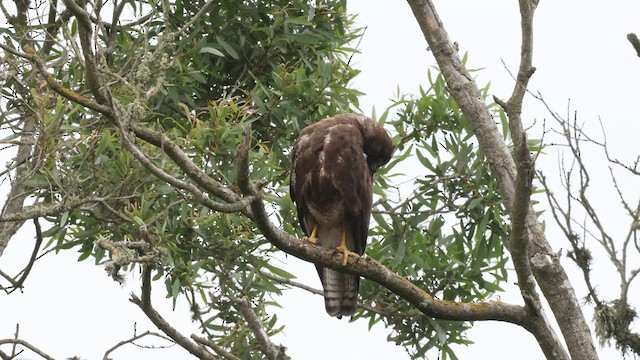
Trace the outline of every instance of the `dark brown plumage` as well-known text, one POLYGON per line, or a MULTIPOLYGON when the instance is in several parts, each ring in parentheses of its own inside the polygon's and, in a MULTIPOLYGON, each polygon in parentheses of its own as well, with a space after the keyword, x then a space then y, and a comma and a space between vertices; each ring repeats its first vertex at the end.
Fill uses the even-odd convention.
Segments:
MULTIPOLYGON (((383 128, 368 117, 355 114, 343 114, 324 119, 303 129, 293 146, 290 190, 297 207, 298 220, 303 231, 311 241, 325 248, 340 249, 345 255, 345 264, 348 252, 354 252, 361 256, 365 250, 372 204, 372 184, 374 171, 389 161, 394 150, 391 138, 383 128)), ((334 316, 353 315, 356 310, 359 279, 357 275, 341 273, 321 266, 316 266, 324 289, 325 307, 328 314, 334 316)))

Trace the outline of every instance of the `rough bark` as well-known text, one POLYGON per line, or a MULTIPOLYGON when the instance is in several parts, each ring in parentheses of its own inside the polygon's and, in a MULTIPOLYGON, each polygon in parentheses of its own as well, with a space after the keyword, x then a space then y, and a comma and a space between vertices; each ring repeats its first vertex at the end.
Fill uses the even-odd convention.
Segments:
MULTIPOLYGON (((469 121, 499 185, 499 190, 509 212, 513 211, 512 206, 516 195, 515 188, 516 167, 507 146, 493 121, 492 117, 483 100, 477 85, 460 60, 431 1, 427 0, 408 0, 417 21, 435 57, 452 95, 469 121)), ((560 264, 559 258, 552 250, 533 211, 529 210, 526 220, 527 236, 531 239, 529 252, 531 268, 538 284, 549 304, 559 325, 572 358, 579 359, 598 359, 590 331, 582 313, 574 291, 563 268, 560 264)), ((535 6, 535 4, 523 1, 521 5, 535 6)))

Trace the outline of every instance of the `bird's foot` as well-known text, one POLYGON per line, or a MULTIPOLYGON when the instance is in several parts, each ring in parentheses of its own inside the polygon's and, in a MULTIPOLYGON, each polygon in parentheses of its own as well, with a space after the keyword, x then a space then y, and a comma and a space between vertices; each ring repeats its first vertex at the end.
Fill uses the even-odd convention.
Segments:
POLYGON ((341 245, 337 247, 336 251, 340 251, 343 255, 343 259, 342 264, 344 267, 348 262, 349 256, 355 257, 356 259, 360 257, 361 256, 357 253, 353 252, 348 249, 346 245, 342 244, 341 245))
POLYGON ((317 237, 309 237, 305 236, 301 239, 304 241, 312 244, 317 245, 317 237))
POLYGON ((317 244, 317 225, 314 225, 311 233, 309 237, 305 236, 304 238, 303 236, 303 241, 305 241, 315 245, 317 244))

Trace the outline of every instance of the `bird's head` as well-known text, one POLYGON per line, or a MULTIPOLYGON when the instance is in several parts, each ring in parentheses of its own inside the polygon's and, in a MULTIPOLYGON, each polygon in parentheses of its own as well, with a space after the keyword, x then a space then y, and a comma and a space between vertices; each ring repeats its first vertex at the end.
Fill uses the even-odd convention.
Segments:
POLYGON ((366 156, 368 165, 371 173, 373 173, 390 160, 394 151, 394 147, 390 136, 384 128, 370 119, 368 119, 367 124, 365 125, 363 149, 366 156))

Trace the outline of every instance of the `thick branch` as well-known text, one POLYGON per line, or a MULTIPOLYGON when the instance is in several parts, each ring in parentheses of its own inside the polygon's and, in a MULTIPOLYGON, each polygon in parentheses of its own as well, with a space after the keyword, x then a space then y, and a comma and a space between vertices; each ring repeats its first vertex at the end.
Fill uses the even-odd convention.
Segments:
MULTIPOLYGON (((470 123, 490 166, 492 173, 498 182, 500 194, 509 212, 513 211, 512 206, 515 195, 515 164, 484 102, 477 85, 458 57, 440 19, 435 10, 433 3, 429 0, 408 0, 417 21, 434 55, 451 93, 470 123)), ((528 233, 533 245, 531 266, 537 281, 559 324, 572 357, 578 359, 598 359, 590 332, 567 276, 559 261, 547 241, 534 212, 529 210, 526 221, 528 233)), ((522 3, 532 8, 534 3, 522 3)), ((534 334, 539 341, 542 334, 534 334)))
MULTIPOLYGON (((20 137, 23 144, 19 146, 15 160, 16 163, 21 164, 16 167, 16 172, 15 177, 11 183, 11 189, 9 192, 7 200, 4 205, 0 214, 0 219, 13 216, 22 213, 25 200, 28 194, 25 180, 28 176, 30 172, 30 166, 28 160, 31 156, 33 149, 35 126, 30 116, 27 116, 23 128, 23 135, 20 137)), ((0 223, 0 255, 1 257, 9 241, 22 225, 26 219, 21 219, 20 221, 5 223, 0 223)))
POLYGON ((534 176, 533 165, 526 142, 526 138, 523 133, 522 140, 517 142, 519 145, 516 149, 516 154, 518 161, 518 173, 516 181, 516 195, 511 218, 512 220, 510 238, 510 251, 518 279, 518 284, 526 304, 533 313, 539 315, 540 301, 535 286, 535 282, 530 268, 528 251, 529 247, 529 241, 526 229, 526 216, 529 210, 532 187, 532 180, 534 176))

